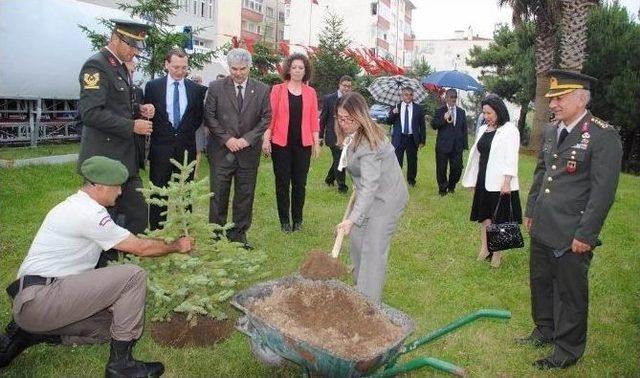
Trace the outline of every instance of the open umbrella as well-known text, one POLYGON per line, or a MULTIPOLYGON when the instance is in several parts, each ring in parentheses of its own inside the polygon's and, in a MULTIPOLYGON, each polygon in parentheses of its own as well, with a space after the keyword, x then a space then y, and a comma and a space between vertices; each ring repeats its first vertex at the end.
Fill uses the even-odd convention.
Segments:
POLYGON ((414 93, 414 101, 420 103, 428 94, 424 89, 418 80, 399 75, 391 76, 380 77, 374 80, 368 89, 376 101, 384 104, 394 106, 402 101, 401 94, 403 88, 408 87, 412 88, 414 93))
POLYGON ((422 79, 422 84, 426 85, 431 84, 443 87, 454 88, 469 91, 484 92, 484 87, 479 82, 469 75, 460 71, 454 70, 448 70, 444 71, 438 71, 433 73, 422 79))

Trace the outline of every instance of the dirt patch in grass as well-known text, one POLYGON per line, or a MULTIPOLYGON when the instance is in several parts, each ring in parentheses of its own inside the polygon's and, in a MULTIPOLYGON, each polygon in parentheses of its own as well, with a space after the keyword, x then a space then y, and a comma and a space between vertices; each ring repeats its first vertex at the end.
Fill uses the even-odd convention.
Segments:
POLYGON ((216 343, 229 337, 234 332, 235 319, 229 319, 222 321, 207 317, 197 317, 197 325, 191 326, 183 314, 174 314, 170 322, 151 322, 149 326, 152 338, 161 345, 172 347, 197 346, 208 346, 216 343))
POLYGON ((372 358, 403 339, 403 332, 401 327, 392 323, 386 315, 356 292, 342 288, 332 287, 316 282, 309 284, 300 284, 276 287, 270 296, 254 302, 247 306, 250 311, 281 331, 288 336, 326 350, 339 357, 354 361, 372 358))
POLYGON ((301 265, 300 269, 300 273, 303 277, 311 279, 324 279, 339 278, 350 273, 350 269, 344 265, 341 261, 336 258, 334 258, 324 251, 318 250, 311 250, 301 265))

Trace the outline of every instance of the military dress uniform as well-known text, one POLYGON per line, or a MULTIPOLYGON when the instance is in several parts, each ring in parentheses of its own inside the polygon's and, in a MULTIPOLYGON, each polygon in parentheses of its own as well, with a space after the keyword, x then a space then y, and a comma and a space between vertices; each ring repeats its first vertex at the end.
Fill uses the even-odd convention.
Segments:
MULTIPOLYGON (((122 194, 109 212, 117 223, 135 234, 143 232, 147 225, 148 211, 144 198, 136 189, 142 187, 142 182, 138 172, 142 163, 136 146, 134 130, 134 118, 138 115, 139 105, 134 106, 134 87, 131 83, 126 67, 114 54, 104 47, 84 63, 79 76, 80 88, 79 108, 84 125, 78 162, 78 169, 87 158, 98 155, 108 157, 119 161, 125 165, 129 173, 129 178, 122 186, 122 194)), ((134 23, 120 23, 117 19, 115 33, 126 33, 119 37, 133 39, 132 35, 144 39, 144 33, 137 30, 147 30, 147 25, 134 23)))
MULTIPOLYGON (((586 112, 559 144, 559 125, 554 123, 547 125, 544 131, 544 143, 540 153, 528 199, 525 216, 532 219, 531 231, 530 276, 533 318, 536 328, 530 337, 539 343, 555 342, 555 349, 551 358, 556 367, 566 367, 576 362, 583 355, 586 343, 588 304, 588 272, 593 253, 572 253, 571 246, 574 239, 595 247, 600 244, 598 237, 609 210, 614 200, 621 166, 622 149, 619 136, 615 128, 586 112)), ((552 69, 549 97, 561 95, 579 88, 589 89, 585 81, 593 78, 552 69)))

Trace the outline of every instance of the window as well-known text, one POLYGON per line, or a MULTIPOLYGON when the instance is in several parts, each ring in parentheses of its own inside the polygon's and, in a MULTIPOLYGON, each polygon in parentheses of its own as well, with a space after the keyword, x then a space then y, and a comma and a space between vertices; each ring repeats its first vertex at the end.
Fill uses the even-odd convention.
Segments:
POLYGON ((213 0, 208 0, 208 13, 209 19, 213 19, 214 17, 214 11, 213 4, 213 0))
POLYGON ((284 30, 282 29, 280 30, 278 30, 278 35, 277 39, 280 40, 284 40, 284 30))
POLYGON ((204 18, 206 13, 205 12, 205 0, 200 0, 200 17, 202 17, 204 18))
POLYGON ((192 10, 192 11, 194 15, 197 15, 197 7, 198 9, 197 4, 198 0, 191 0, 193 5, 192 10))
POLYGON ((370 4, 371 6, 371 15, 377 15, 377 3, 372 3, 370 4))
POLYGON ((267 5, 266 10, 266 16, 269 17, 273 18, 274 16, 274 9, 272 7, 268 7, 267 5))
POLYGON ((285 16, 284 12, 280 11, 278 16, 278 20, 281 22, 284 22, 285 20, 285 16))
POLYGON ((263 13, 262 6, 263 8, 263 1, 265 0, 244 0, 244 7, 259 13, 263 13))

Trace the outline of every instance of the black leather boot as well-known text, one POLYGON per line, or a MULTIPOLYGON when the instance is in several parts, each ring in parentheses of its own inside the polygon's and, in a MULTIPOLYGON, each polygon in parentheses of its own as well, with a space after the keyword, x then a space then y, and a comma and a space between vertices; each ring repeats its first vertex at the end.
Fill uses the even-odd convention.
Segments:
POLYGON ((109 360, 106 366, 105 376, 108 378, 123 377, 160 377, 164 372, 164 367, 162 363, 158 362, 143 362, 134 359, 132 355, 132 348, 137 340, 127 341, 120 341, 112 339, 109 360))
POLYGON ((31 346, 45 342, 53 344, 61 344, 60 336, 43 335, 33 334, 21 329, 15 322, 11 321, 6 328, 6 334, 0 336, 0 368, 6 367, 21 353, 26 349, 31 346))

